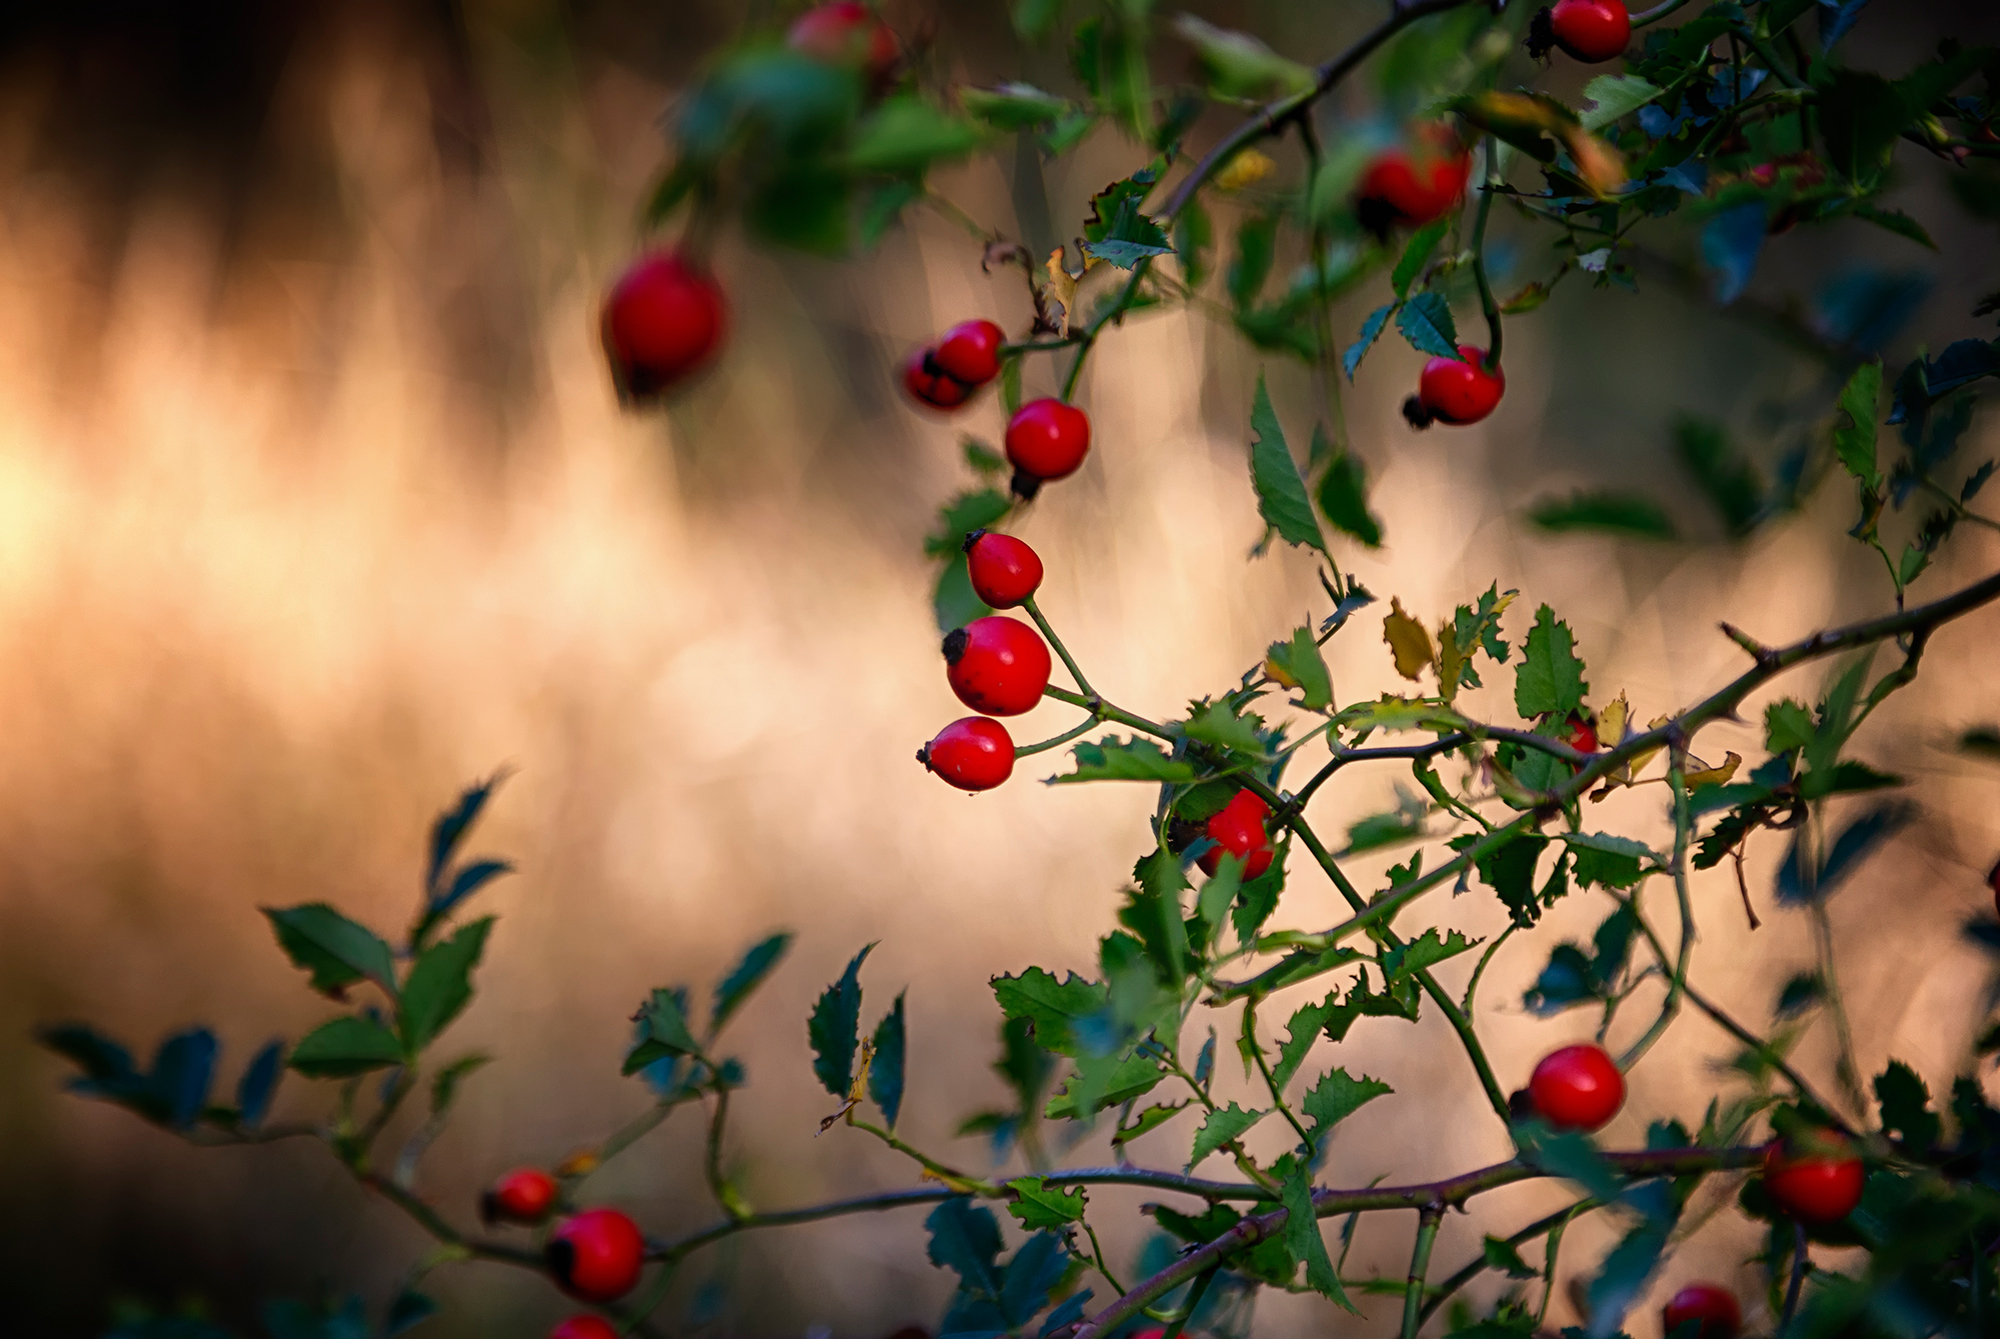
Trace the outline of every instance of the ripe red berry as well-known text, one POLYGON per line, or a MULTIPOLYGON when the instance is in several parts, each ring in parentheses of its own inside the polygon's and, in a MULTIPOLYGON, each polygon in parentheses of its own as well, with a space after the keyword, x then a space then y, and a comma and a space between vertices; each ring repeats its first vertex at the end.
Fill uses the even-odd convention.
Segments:
POLYGON ((1036 592, 1043 578, 1043 565, 1034 550, 1024 542, 1012 536, 976 530, 968 535, 964 545, 971 584, 976 595, 985 603, 995 608, 1011 608, 1022 604, 1036 592))
POLYGON ((1795 1140, 1774 1141, 1766 1155, 1764 1186, 1774 1204, 1786 1215, 1809 1225, 1831 1224, 1846 1218, 1861 1201, 1866 1170, 1846 1139, 1832 1130, 1819 1130, 1795 1140))
POLYGON ((1595 753, 1600 746, 1595 720, 1583 710, 1570 712, 1566 722, 1568 733, 1566 741, 1573 749, 1583 753, 1595 753))
POLYGON ((1504 394, 1505 375, 1497 365, 1489 369, 1485 364, 1485 351, 1475 346, 1460 345, 1458 359, 1439 356, 1429 360, 1420 374, 1418 394, 1405 403, 1403 412, 1414 427, 1427 427, 1432 421, 1461 426, 1480 421, 1492 412, 1504 394))
POLYGON ((564 1220, 555 1230, 545 1249, 546 1260, 559 1285, 572 1295, 590 1302, 612 1302, 636 1286, 643 1265, 644 1240, 634 1221, 620 1211, 595 1207, 564 1220))
POLYGON ((1627 5, 1621 0, 1558 0, 1552 7, 1539 13, 1531 23, 1530 50, 1538 56, 1545 55, 1551 45, 1558 47, 1573 58, 1586 63, 1602 63, 1621 56, 1630 40, 1631 23, 1627 5))
POLYGON ((641 258, 615 283, 604 303, 601 320, 602 339, 618 390, 627 400, 641 400, 656 396, 709 360, 725 334, 727 315, 723 292, 702 266, 675 252, 655 252, 641 258))
POLYGON ((1365 169, 1356 189, 1356 213, 1363 225, 1379 235, 1398 225, 1419 227, 1447 214, 1461 199, 1470 176, 1471 156, 1448 126, 1428 122, 1418 127, 1408 143, 1395 145, 1379 152, 1365 169))
POLYGON ((1069 403, 1053 398, 1043 398, 1026 403, 1011 417, 1004 436, 1005 454, 1016 470, 1012 491, 1025 498, 1031 498, 1043 482, 1064 478, 1079 469, 1090 446, 1090 427, 1087 415, 1069 403))
POLYGON ((835 0, 806 11, 793 24, 787 35, 788 46, 824 63, 859 66, 873 89, 884 86, 893 74, 899 56, 894 32, 861 0, 835 0))
POLYGON ((524 1168, 512 1171, 499 1178, 481 1197, 480 1209, 482 1218, 489 1223, 500 1221, 532 1225, 546 1218, 555 1205, 559 1189, 556 1179, 542 1169, 524 1168))
POLYGON ((999 375, 999 350, 1005 340, 1004 332, 993 322, 981 319, 961 323, 948 330, 935 346, 934 362, 946 374, 970 386, 982 386, 999 375))
POLYGON ((997 616, 981 617, 945 636, 943 647, 949 683, 960 700, 975 711, 997 716, 1019 715, 1032 709, 1040 700, 1050 677, 1052 665, 1049 649, 1034 629, 1012 618, 997 616))
POLYGON ((948 411, 963 405, 974 388, 946 373, 938 363, 936 347, 926 345, 913 350, 904 363, 903 382, 908 393, 919 402, 933 408, 948 411))
POLYGON ((619 1333, 613 1325, 599 1316, 587 1314, 580 1314, 568 1318, 557 1324, 550 1333, 549 1339, 619 1339, 619 1333))
POLYGON ((1534 1069, 1528 1089, 1535 1111, 1552 1127, 1590 1132, 1603 1128, 1621 1108, 1625 1094, 1624 1078, 1609 1055, 1595 1044, 1580 1044, 1559 1049, 1545 1057, 1534 1069))
POLYGON ((961 718, 947 726, 917 754, 917 759, 929 770, 954 787, 972 792, 991 789, 1005 782, 1013 769, 1015 750, 1010 735, 1000 722, 981 716, 961 718))
POLYGON ((1257 794, 1248 790, 1239 790, 1223 808, 1208 820, 1204 834, 1216 844, 1199 857, 1200 867, 1212 877, 1218 870, 1224 852, 1235 855, 1244 861, 1243 878, 1252 879, 1262 875, 1269 867, 1275 855, 1264 822, 1269 811, 1267 803, 1257 794))
POLYGON ((1738 1302, 1729 1290, 1714 1284, 1698 1283, 1683 1287, 1663 1308, 1663 1330, 1668 1339, 1675 1339, 1678 1328, 1692 1321, 1700 1326, 1688 1339, 1735 1339, 1741 1327, 1741 1314, 1738 1302))

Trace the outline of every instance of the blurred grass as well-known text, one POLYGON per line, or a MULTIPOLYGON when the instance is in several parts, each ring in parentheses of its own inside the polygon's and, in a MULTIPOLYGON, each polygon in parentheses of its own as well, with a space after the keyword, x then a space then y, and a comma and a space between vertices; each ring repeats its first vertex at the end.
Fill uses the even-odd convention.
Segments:
MULTIPOLYGON (((991 972, 1084 963, 1134 855, 1148 796, 1026 784, 969 802, 922 775, 909 753, 957 708, 937 671, 920 537, 959 477, 955 431, 896 402, 890 368, 909 342, 965 314, 1024 315, 1013 283, 981 275, 961 233, 923 216, 855 267, 723 248, 738 325, 724 364, 661 417, 620 416, 593 347, 594 296, 635 245, 630 220, 660 151, 650 124, 695 55, 728 32, 732 7, 516 4, 435 14, 333 7, 244 22, 238 50, 190 45, 168 75, 144 28, 14 34, 0 110, 0 701, 0 1312, 45 1334, 94 1334, 112 1299, 201 1300, 239 1321, 265 1296, 355 1285, 379 1301, 422 1243, 303 1148, 200 1152, 59 1092, 61 1067, 28 1045, 34 1021, 85 1016, 143 1047, 188 1020, 219 1027, 229 1076, 269 1034, 299 1032, 323 1014, 270 943, 256 905, 324 898, 387 927, 410 913, 426 823, 468 778, 517 766, 477 844, 515 859, 477 1003, 446 1045, 496 1050, 426 1172, 424 1191, 460 1219, 494 1171, 589 1143, 643 1104, 616 1072, 632 1004, 652 985, 709 981, 744 943, 781 924, 802 932, 796 954, 737 1025, 752 1079, 735 1145, 753 1200, 772 1206, 909 1179, 908 1169, 838 1130, 819 1140, 802 1020, 813 995, 867 939, 871 1008, 911 986, 910 1130, 935 1145, 990 1092, 991 972)), ((1735 545, 1677 473, 1667 424, 1682 409, 1721 419, 1769 458, 1790 444, 1756 438, 1765 403, 1832 401, 1818 367, 1652 283, 1643 298, 1572 290, 1509 330, 1509 404, 1481 429, 1411 435, 1395 411, 1416 358, 1387 346, 1370 355, 1348 407, 1390 543, 1353 561, 1368 587, 1429 618, 1498 579, 1573 621, 1600 700, 1624 687, 1642 721, 1735 670, 1718 616, 1774 641, 1885 602, 1879 576, 1846 540, 1842 489, 1735 545), (1706 541, 1659 547, 1536 533, 1518 514, 1535 498, 1584 486, 1648 491, 1706 541)), ((1225 330, 1176 316, 1136 322, 1102 348, 1084 383, 1099 448, 1025 523, 1052 573, 1042 602, 1106 692, 1158 711, 1231 678, 1322 597, 1297 554, 1244 563, 1258 529, 1243 462, 1256 357, 1225 330)), ((1898 1054, 1938 1081, 1958 1064, 1982 977, 1951 936, 2000 837, 1987 774, 1947 752, 1959 726, 1994 715, 1974 627, 1941 638, 1920 687, 1883 711, 1865 746, 1874 762, 1912 777, 1927 814, 1834 907, 1867 1064, 1898 1054)), ((699 1263, 672 1306, 720 1278, 730 1330, 869 1334, 932 1319, 943 1292, 912 1215, 745 1241, 699 1263)), ((1342 1060, 1403 1090, 1353 1120, 1327 1175, 1436 1174, 1502 1155, 1463 1063, 1428 1018, 1415 1045, 1386 1026, 1358 1031, 1342 1060)), ((1802 925, 1743 933, 1726 870, 1697 884, 1707 928, 1697 979, 1761 1023, 1774 985, 1810 955, 1802 925)), ((706 1221, 690 1131, 676 1122, 601 1179, 659 1231, 706 1221)), ((1846 224, 1772 259, 1777 280, 1878 251, 1936 275, 1935 296, 1910 326, 1937 346, 1960 331, 1972 275, 1846 224)), ((535 1332, 562 1309, 537 1281, 464 1269, 439 1278, 441 1335, 535 1332)), ((1640 1073, 1618 1133, 1663 1110, 1689 1119, 1722 1040, 1690 1018, 1640 1073)), ((1018 69, 998 15, 968 5, 943 14, 944 52, 985 79, 1018 69)), ((1599 909, 1571 904, 1492 971, 1487 998, 1516 1002, 1556 936, 1589 930, 1599 909)), ((1589 1020, 1534 1023, 1511 1004, 1488 1024, 1506 1078, 1589 1020)), ((1107 134, 1048 181, 1058 221, 1130 162, 1107 134)), ((1332 654, 1343 701, 1394 685, 1366 616, 1332 654)), ((1389 778, 1341 777, 1313 810, 1334 831, 1393 802, 1389 778)), ((940 181, 975 216, 1009 219, 1005 172, 978 163, 940 181)), ((1305 51, 1331 45, 1300 16, 1208 8, 1305 51)), ((1332 893, 1300 870, 1285 915, 1303 925, 1337 914, 1332 893)), ((1311 411, 1307 377, 1273 363, 1273 391, 1296 436, 1311 411)), ((1384 1222, 1353 1259, 1399 1271, 1409 1224, 1384 1222)), ((1474 934, 1498 930, 1498 910, 1477 894, 1433 909, 1474 934)), ((1691 1253, 1726 1278, 1749 1238, 1737 1223, 1691 1253)), ((1969 533, 1930 589, 1994 563, 1994 545, 1969 533)), ((1871 37, 1891 68, 1923 35, 1882 20, 1871 37)), ((1650 795, 1610 800, 1602 824, 1657 822, 1650 795)), ((1286 1333, 1318 1322, 1296 1299, 1271 1299, 1264 1319, 1286 1333)), ((1912 210, 1941 215, 1936 174, 1911 172, 1912 210)), ((1455 1268, 1478 1231, 1453 1221, 1438 1256, 1455 1268)), ((1526 1217, 1545 1190, 1497 1196, 1492 1212, 1526 1217)), ((1932 224, 1951 258, 1978 236, 1932 224)), ((1043 709, 1020 734, 1055 733, 1064 715, 1043 709)), ((1717 730, 1713 752, 1755 740, 1745 728, 1717 730)), ((1061 81, 1048 55, 1023 57, 1032 77, 1061 81)), ((990 401, 961 422, 997 438, 990 401)), ((1171 1128, 1139 1156, 1175 1160, 1171 1128)), ((1751 859, 1760 896, 1778 851, 1751 859)), ((313 1112, 299 1084, 279 1110, 313 1112)))

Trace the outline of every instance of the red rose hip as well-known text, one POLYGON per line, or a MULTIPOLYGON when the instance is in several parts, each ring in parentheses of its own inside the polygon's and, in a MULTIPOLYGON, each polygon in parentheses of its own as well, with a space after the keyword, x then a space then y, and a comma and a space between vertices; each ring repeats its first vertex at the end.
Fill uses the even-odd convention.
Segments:
POLYGON ((873 87, 879 89, 892 75, 899 57, 895 33, 865 4, 857 0, 835 0, 806 11, 793 24, 787 35, 788 46, 826 64, 858 66, 873 87))
POLYGON ((1219 868, 1223 853, 1233 854, 1244 861, 1243 878, 1252 880, 1267 871, 1275 855, 1264 821, 1269 811, 1267 803, 1254 792, 1240 789, 1223 808, 1208 820, 1204 834, 1216 844, 1200 856, 1198 863, 1205 873, 1213 876, 1219 868))
POLYGON ((1558 47, 1573 58, 1585 63, 1604 63, 1622 55, 1631 37, 1631 19, 1624 0, 1558 0, 1553 6, 1538 13, 1531 22, 1528 45, 1531 53, 1539 57, 1546 55, 1551 46, 1558 47))
POLYGON ((1715 1284, 1697 1283, 1682 1288, 1663 1308, 1663 1330, 1668 1339, 1674 1339, 1681 1327, 1692 1322, 1700 1327, 1691 1333, 1688 1339, 1736 1339, 1741 1327, 1741 1314, 1739 1304, 1731 1292, 1715 1284))
POLYGON ((1609 1055, 1602 1048, 1592 1044, 1580 1044, 1559 1049, 1545 1057, 1534 1069, 1528 1089, 1535 1112, 1554 1128, 1594 1132, 1609 1122, 1622 1106, 1625 1094, 1624 1078, 1609 1055))
POLYGON ((1565 722, 1568 732, 1565 740, 1573 749, 1583 753, 1595 753, 1600 746, 1595 721, 1587 712, 1575 711, 1570 713, 1565 722))
POLYGON ((480 1215, 486 1222, 537 1223, 547 1217, 555 1205, 559 1189, 556 1179, 547 1172, 536 1168, 521 1168, 503 1175, 481 1196, 480 1215))
POLYGON ((949 684, 961 701, 975 711, 994 716, 1020 715, 1039 703, 1053 667, 1049 650, 1035 629, 1014 619, 996 615, 978 619, 947 635, 943 643, 949 684))
POLYGON ((927 769, 958 789, 975 792, 994 788, 1008 780, 1014 765, 1015 751, 1011 736, 1000 722, 981 716, 961 718, 950 724, 917 753, 917 758, 927 769))
POLYGON ((559 1323, 551 1330, 549 1339, 620 1339, 619 1333, 613 1325, 599 1316, 587 1314, 579 1314, 568 1318, 559 1323))
POLYGON ((704 268, 677 252, 655 252, 640 259, 617 281, 606 298, 601 315, 601 337, 620 395, 629 401, 655 397, 704 364, 713 354, 725 333, 727 318, 724 294, 704 268))
POLYGON ((1043 565, 1034 550, 1023 541, 1007 535, 975 530, 969 534, 964 545, 971 585, 976 595, 987 605, 1001 609, 1019 606, 1033 596, 1043 578, 1043 565))
POLYGON ((1764 1186, 1773 1203, 1788 1216, 1809 1225, 1826 1225, 1845 1219, 1861 1201, 1866 1170, 1846 1139, 1835 1131, 1819 1130, 1796 1139, 1775 1141, 1766 1154, 1764 1186))
POLYGON ((633 1220, 618 1210, 598 1208, 586 1210, 563 1221, 555 1230, 545 1250, 548 1265, 559 1285, 568 1293, 583 1300, 601 1303, 616 1300, 637 1285, 643 1263, 644 1239, 633 1220))
POLYGON ((1405 403, 1403 413, 1413 426, 1426 427, 1435 421, 1457 426, 1478 422, 1491 414, 1504 394, 1505 378, 1499 366, 1487 367, 1485 351, 1475 346, 1460 345, 1458 360, 1441 356, 1430 359, 1420 375, 1418 394, 1405 403))
POLYGON ((1449 127, 1435 122, 1419 126, 1408 143, 1385 148, 1370 161, 1356 188, 1356 213, 1363 225, 1380 235, 1395 226, 1419 227, 1449 213, 1461 200, 1470 175, 1470 156, 1449 127))
POLYGON ((1080 468, 1090 445, 1090 424, 1084 412, 1061 400, 1045 397, 1023 405, 1010 420, 1004 436, 1005 454, 1016 470, 1012 490, 1024 498, 1031 498, 1043 482, 1065 478, 1080 468))
POLYGON ((999 375, 999 351, 1005 340, 1004 332, 993 322, 981 319, 961 323, 948 330, 935 347, 934 362, 946 374, 970 386, 982 386, 999 375))
POLYGON ((958 408, 966 402, 974 388, 946 373, 937 361, 937 349, 933 346, 922 346, 912 351, 904 363, 902 375, 905 390, 917 401, 931 408, 948 411, 958 408))

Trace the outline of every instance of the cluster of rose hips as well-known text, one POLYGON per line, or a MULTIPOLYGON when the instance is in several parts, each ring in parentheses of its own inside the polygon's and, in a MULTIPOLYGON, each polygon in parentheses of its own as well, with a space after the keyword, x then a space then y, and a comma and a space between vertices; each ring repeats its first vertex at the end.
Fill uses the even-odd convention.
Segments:
MULTIPOLYGON (((947 412, 960 408, 981 388, 998 377, 1004 333, 995 323, 981 319, 959 323, 934 342, 914 348, 904 363, 903 384, 913 399, 928 407, 947 412)), ((1004 435, 1005 452, 1014 469, 1012 490, 1023 499, 1032 498, 1044 482, 1066 477, 1079 469, 1089 448, 1090 426, 1086 413, 1063 400, 1051 397, 1025 403, 1011 416, 1004 435)))
MULTIPOLYGON (((1772 1204, 1785 1215, 1809 1226, 1827 1226, 1846 1218, 1861 1203, 1866 1169, 1844 1136, 1833 1130, 1816 1130, 1796 1140, 1776 1139, 1766 1151, 1762 1185, 1772 1204)), ((1605 1126, 1623 1106, 1625 1079, 1611 1056, 1596 1044, 1567 1045, 1549 1054, 1534 1068, 1527 1088, 1515 1094, 1512 1103, 1518 1117, 1536 1117, 1553 1129, 1591 1133, 1605 1126)), ((1683 1323, 1698 1322, 1697 1339, 1734 1339, 1742 1323, 1737 1300, 1725 1288, 1706 1283, 1686 1286, 1669 1301, 1663 1312, 1664 1331, 1671 1336, 1683 1323)))
MULTIPOLYGON (((633 1219, 618 1210, 600 1207, 582 1210, 561 1220, 551 1233, 543 1251, 551 1273, 563 1291, 583 1301, 600 1304, 612 1302, 630 1292, 638 1282, 644 1261, 645 1241, 633 1219)), ((532 1226, 546 1222, 557 1209, 561 1189, 555 1177, 540 1168, 522 1168, 503 1175, 481 1197, 481 1215, 488 1223, 501 1222, 532 1226)), ((616 1339, 618 1331, 600 1317, 584 1314, 565 1319, 551 1333, 551 1339, 616 1339)))
MULTIPOLYGON (((971 792, 993 789, 1008 779, 1013 769, 1016 748, 1005 726, 991 717, 1020 715, 1040 701, 1053 669, 1049 649, 1035 629, 1012 618, 994 615, 980 618, 946 635, 943 644, 948 682, 963 704, 982 714, 955 720, 917 753, 918 760, 952 786, 971 792)), ((1043 565, 1031 546, 1011 536, 976 529, 963 543, 971 586, 981 601, 998 610, 1018 607, 1030 601, 1043 576, 1043 565)))

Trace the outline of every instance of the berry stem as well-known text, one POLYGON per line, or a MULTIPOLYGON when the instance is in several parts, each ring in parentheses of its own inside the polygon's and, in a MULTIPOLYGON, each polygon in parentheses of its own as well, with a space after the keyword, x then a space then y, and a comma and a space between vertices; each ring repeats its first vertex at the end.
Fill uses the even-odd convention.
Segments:
POLYGON ((1422 1304, 1430 1258, 1443 1216, 1443 1205, 1426 1205, 1420 1212, 1419 1225, 1413 1249, 1405 1294, 1402 1328, 1403 1339, 1416 1339, 1422 1320, 1422 1304))
POLYGON ((1675 746, 1669 750, 1668 786, 1673 797, 1675 840, 1671 867, 1681 924, 1679 948, 1669 978, 1669 987, 1659 1015, 1644 1034, 1619 1058, 1618 1066, 1621 1071, 1630 1069, 1660 1038, 1679 1011, 1685 992, 1696 934, 1688 871, 1688 849, 1693 825, 1684 778, 1685 755, 1675 746))
POLYGON ((1081 724, 1057 736, 1029 745, 1016 747, 1015 752, 1016 759, 1056 748, 1075 739, 1097 727, 1100 721, 1094 714, 1085 719, 1081 724))
POLYGON ((1096 720, 1113 721, 1170 742, 1177 742, 1180 736, 1169 728, 1119 708, 1094 695, 1086 696, 1050 685, 1043 689, 1044 696, 1091 711, 1096 720))
POLYGON ((1502 320, 1489 280, 1484 250, 1487 225, 1496 188, 1504 184, 1497 169, 1497 140, 1490 133, 1485 139, 1483 153, 1484 182, 1481 189, 1471 247, 1473 271, 1482 308, 1488 328, 1489 342, 1485 362, 1486 371, 1496 370, 1500 365, 1503 335, 1502 320))
MULTIPOLYGON (((1517 1248, 1543 1235, 1549 1236, 1545 1290, 1553 1291, 1553 1263, 1562 1232, 1575 1217, 1601 1206, 1602 1200, 1586 1198, 1535 1221, 1505 1239, 1509 1246, 1517 1248)), ((1430 1287, 1420 1314, 1420 1321, 1426 1320, 1461 1288, 1492 1266, 1483 1254, 1438 1284, 1430 1287)))
POLYGON ((1039 608, 1032 594, 1023 600, 1022 605, 1071 675, 1079 691, 1086 696, 1094 696, 1094 691, 1060 638, 1039 608))
POLYGON ((1630 14, 1631 27, 1636 29, 1658 21, 1670 15, 1688 4, 1691 0, 1663 0, 1663 3, 1641 12, 1630 14))

